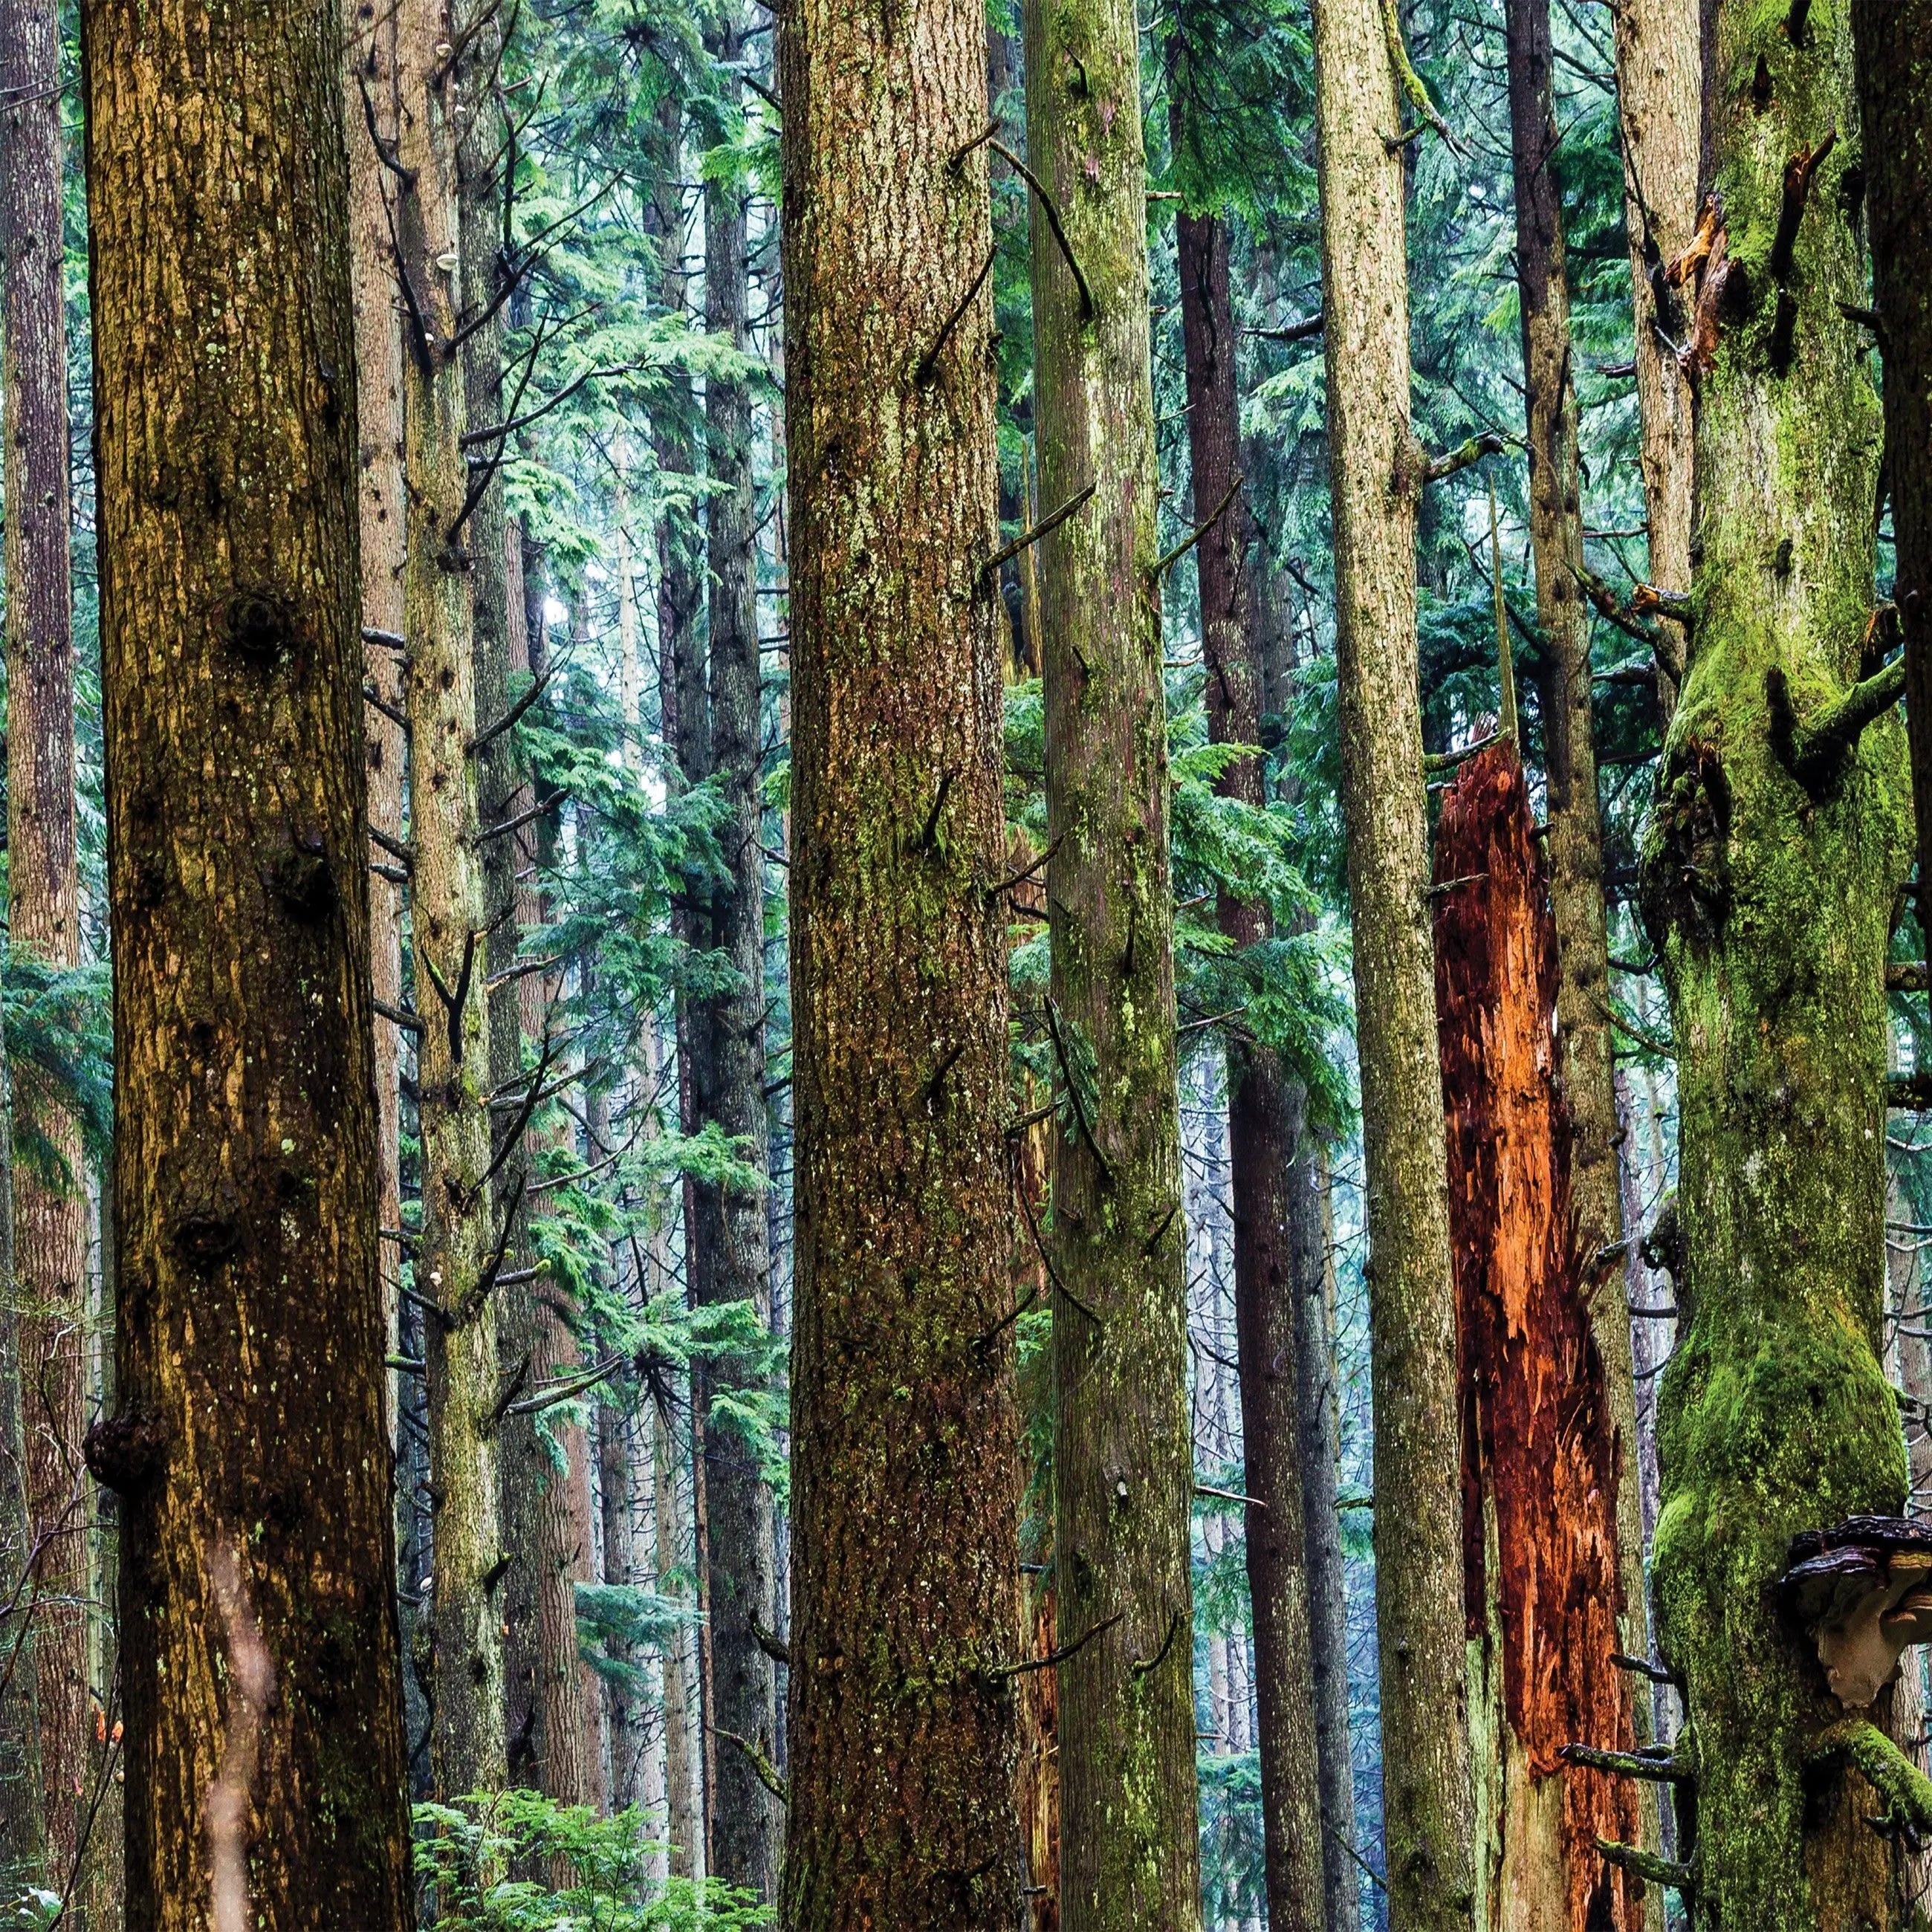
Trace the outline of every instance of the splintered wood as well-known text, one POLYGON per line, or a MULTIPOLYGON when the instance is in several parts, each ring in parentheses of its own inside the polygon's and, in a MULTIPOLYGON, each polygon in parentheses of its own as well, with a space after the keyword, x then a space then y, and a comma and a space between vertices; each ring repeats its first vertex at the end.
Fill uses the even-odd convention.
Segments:
POLYGON ((1617 1446, 1588 1312, 1586 1258, 1580 1254, 1570 1196, 1570 1123, 1558 1078, 1556 941, 1524 773, 1514 745, 1496 744, 1466 764, 1444 806, 1435 846, 1436 974, 1458 1318, 1459 1394, 1462 1417, 1465 1596, 1474 1664, 1470 1692, 1478 1790, 1479 1922, 1492 1932, 1633 1932, 1642 1922, 1642 1882, 1604 1860, 1595 1841, 1638 1842, 1638 1800, 1628 1780, 1563 1765, 1559 1754, 1571 1742, 1628 1751, 1634 1742, 1629 1681, 1618 1666, 1619 1590, 1616 1536, 1617 1446))

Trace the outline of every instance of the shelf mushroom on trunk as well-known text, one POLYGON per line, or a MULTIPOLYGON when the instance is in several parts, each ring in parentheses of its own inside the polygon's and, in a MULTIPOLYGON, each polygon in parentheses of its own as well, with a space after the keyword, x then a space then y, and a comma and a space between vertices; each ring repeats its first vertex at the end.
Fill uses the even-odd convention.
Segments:
POLYGON ((1786 1605, 1814 1645, 1832 1693, 1849 1712, 1868 1708, 1892 1679, 1905 1648, 1932 1641, 1932 1523, 1881 1516, 1855 1516, 1830 1529, 1805 1532, 1794 1539, 1781 1587, 1786 1605))

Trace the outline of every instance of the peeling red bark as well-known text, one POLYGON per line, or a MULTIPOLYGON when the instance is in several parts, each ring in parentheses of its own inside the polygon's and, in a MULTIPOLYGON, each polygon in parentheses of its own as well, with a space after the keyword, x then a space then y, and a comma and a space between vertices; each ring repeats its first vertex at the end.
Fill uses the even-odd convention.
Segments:
MULTIPOLYGON (((1466 1600, 1471 1637, 1499 1632, 1504 1714, 1533 1784, 1562 1776, 1562 1852, 1573 1932, 1622 1932, 1642 1923, 1641 1882, 1605 1864, 1595 1839, 1638 1841, 1636 1792, 1629 1782, 1561 1764, 1566 1742, 1630 1749, 1634 1720, 1628 1681, 1618 1667, 1617 1439, 1606 1400, 1604 1366, 1592 1339, 1570 1182, 1570 1122, 1557 1077, 1557 944, 1525 776, 1514 747, 1504 742, 1469 760, 1448 796, 1436 836, 1434 872, 1439 892, 1436 918, 1437 998, 1448 1138, 1462 1414, 1466 1600)), ((1504 1827, 1519 1813, 1504 1803, 1504 1827)))

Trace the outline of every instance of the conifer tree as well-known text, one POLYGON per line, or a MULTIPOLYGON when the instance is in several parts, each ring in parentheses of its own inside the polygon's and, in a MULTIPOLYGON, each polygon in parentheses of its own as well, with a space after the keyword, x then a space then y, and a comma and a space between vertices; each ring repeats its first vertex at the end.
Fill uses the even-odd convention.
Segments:
POLYGON ((1008 1241, 1006 958, 1001 904, 1000 668, 991 564, 998 545, 988 300, 974 286, 988 251, 984 10, 961 0, 810 0, 780 16, 794 722, 792 981, 797 1205, 792 1424, 795 1448, 788 1810, 782 1922, 794 1932, 916 1923, 938 1932, 1018 1932, 1022 1907, 1012 1772, 1018 1483, 1008 1241))
POLYGON ((117 1067, 114 1219, 121 1262, 116 1412, 89 1435, 90 1463, 119 1498, 128 1924, 140 1932, 208 1926, 402 1928, 412 1917, 382 1382, 356 532, 356 419, 339 15, 319 0, 283 10, 83 8, 103 656, 117 1067))
POLYGON ((1175 1058, 1166 706, 1159 598, 1158 483, 1150 365, 1144 158, 1138 100, 1138 36, 1131 5, 1089 1, 1024 8, 1028 150, 1044 194, 1033 229, 1032 268, 1040 494, 1045 514, 1069 512, 1040 542, 1048 850, 1045 870, 1052 966, 1046 1012, 1066 1117, 1053 1139, 1050 1250, 1054 1331, 1054 1577, 1063 1661, 1058 1666, 1060 1922, 1072 1932, 1198 1926, 1200 1911, 1191 1638, 1192 1427, 1186 1380, 1186 1272, 1175 1058))

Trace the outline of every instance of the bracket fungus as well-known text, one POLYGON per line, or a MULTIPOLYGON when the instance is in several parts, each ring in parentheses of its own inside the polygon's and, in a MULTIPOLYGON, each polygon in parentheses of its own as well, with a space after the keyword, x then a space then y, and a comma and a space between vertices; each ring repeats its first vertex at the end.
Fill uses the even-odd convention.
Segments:
POLYGON ((1832 1692, 1848 1711, 1868 1708, 1892 1678, 1905 1648, 1932 1641, 1932 1522, 1876 1516, 1856 1516, 1829 1529, 1805 1532, 1794 1538, 1780 1588, 1785 1602, 1814 1643, 1832 1692))

